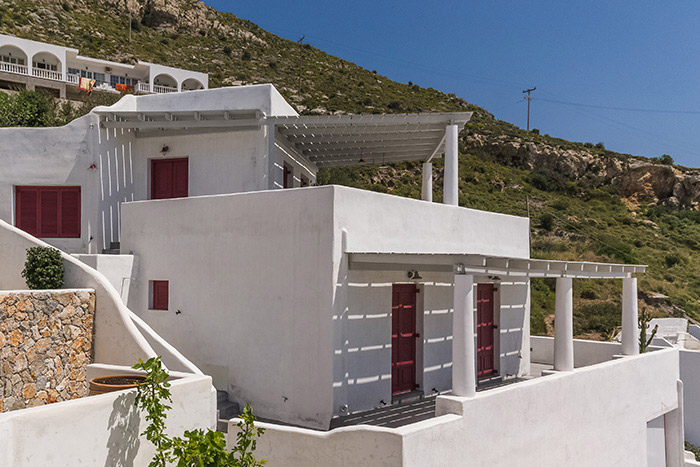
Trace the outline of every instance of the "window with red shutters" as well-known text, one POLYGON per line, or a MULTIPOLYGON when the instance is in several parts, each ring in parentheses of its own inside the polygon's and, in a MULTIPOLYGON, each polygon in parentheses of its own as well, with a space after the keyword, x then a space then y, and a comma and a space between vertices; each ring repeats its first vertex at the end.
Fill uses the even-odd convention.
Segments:
POLYGON ((172 159, 151 159, 151 199, 164 199, 184 197, 188 197, 188 158, 176 158, 172 159))
POLYGON ((169 300, 169 282, 160 280, 158 281, 151 281, 151 294, 152 298, 151 309, 156 310, 168 310, 169 300))
POLYGON ((16 203, 16 226, 30 234, 42 238, 80 238, 81 230, 81 192, 79 186, 17 186, 15 190, 16 203))

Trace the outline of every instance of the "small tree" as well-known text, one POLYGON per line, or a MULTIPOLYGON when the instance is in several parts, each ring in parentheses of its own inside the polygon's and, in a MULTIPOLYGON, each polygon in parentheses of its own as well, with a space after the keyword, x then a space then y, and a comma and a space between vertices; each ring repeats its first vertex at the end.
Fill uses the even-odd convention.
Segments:
POLYGON ((63 287, 64 283, 64 275, 65 271, 60 251, 54 248, 39 246, 27 249, 27 257, 24 268, 21 274, 30 289, 58 289, 63 287))
POLYGON ((639 315, 638 321, 639 321, 640 332, 639 341, 639 347, 640 353, 645 353, 648 347, 651 343, 655 336, 658 330, 658 323, 654 328, 651 333, 647 339, 647 330, 649 321, 652 319, 648 312, 646 310, 642 310, 639 315))
POLYGON ((177 461, 177 467, 262 467, 266 461, 254 458, 257 440, 264 432, 264 428, 255 428, 254 423, 256 419, 248 403, 240 417, 242 421, 238 423, 237 443, 230 452, 226 450, 226 441, 223 433, 217 431, 200 429, 184 432, 184 438, 175 437, 169 438, 165 432, 166 411, 171 409, 164 401, 172 402, 168 380, 169 374, 162 366, 160 357, 154 357, 145 362, 140 359, 132 368, 146 370, 146 379, 137 386, 136 406, 146 412, 146 421, 150 422, 142 434, 156 446, 156 453, 148 467, 166 467, 168 463, 177 461))

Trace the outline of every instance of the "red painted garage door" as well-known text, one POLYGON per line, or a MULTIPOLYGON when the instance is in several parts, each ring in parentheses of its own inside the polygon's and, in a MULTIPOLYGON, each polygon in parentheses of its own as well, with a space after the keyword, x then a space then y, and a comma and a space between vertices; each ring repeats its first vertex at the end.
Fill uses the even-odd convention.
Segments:
POLYGON ((174 159, 155 159, 151 160, 151 199, 163 199, 183 197, 188 197, 188 158, 178 158, 174 159))
POLYGON ((417 289, 414 284, 394 284, 392 293, 392 393, 395 394, 410 391, 416 388, 416 297, 417 289))

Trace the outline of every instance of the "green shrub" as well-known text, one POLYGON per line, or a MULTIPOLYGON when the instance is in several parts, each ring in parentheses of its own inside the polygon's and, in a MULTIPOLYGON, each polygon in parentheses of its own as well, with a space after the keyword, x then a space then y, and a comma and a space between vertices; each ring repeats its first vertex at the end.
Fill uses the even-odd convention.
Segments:
POLYGON ((555 220, 554 216, 552 214, 548 213, 543 213, 539 218, 539 227, 546 231, 550 231, 554 228, 555 220))
POLYGON ((27 249, 27 258, 24 269, 21 274, 30 289, 58 289, 63 287, 64 283, 64 266, 60 251, 54 248, 37 246, 27 249))

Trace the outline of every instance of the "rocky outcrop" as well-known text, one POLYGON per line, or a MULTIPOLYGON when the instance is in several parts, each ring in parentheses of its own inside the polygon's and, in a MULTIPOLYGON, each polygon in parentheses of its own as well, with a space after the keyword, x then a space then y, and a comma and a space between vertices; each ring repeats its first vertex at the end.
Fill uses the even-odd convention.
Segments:
POLYGON ((489 137, 479 134, 469 134, 465 141, 468 149, 479 154, 485 154, 503 164, 533 170, 544 170, 553 171, 572 181, 586 180, 593 186, 612 184, 618 186, 622 196, 634 201, 666 205, 670 207, 699 209, 700 205, 700 173, 689 171, 684 172, 673 166, 654 163, 621 155, 602 155, 584 150, 564 149, 545 143, 539 143, 506 136, 489 137))
POLYGON ((92 361, 92 348, 95 302, 95 292, 91 290, 57 290, 53 291, 34 291, 0 292, 0 412, 4 412, 87 396, 86 366, 92 361))
POLYGON ((683 172, 671 166, 654 164, 646 162, 637 162, 629 167, 620 179, 621 194, 625 197, 640 201, 666 205, 672 207, 676 207, 697 209, 700 201, 700 174, 692 172, 683 172))

